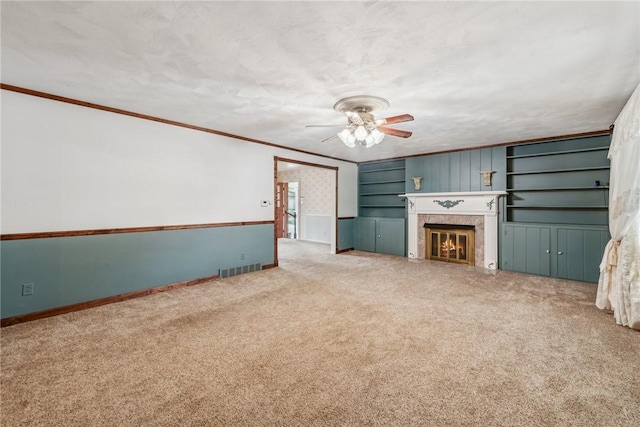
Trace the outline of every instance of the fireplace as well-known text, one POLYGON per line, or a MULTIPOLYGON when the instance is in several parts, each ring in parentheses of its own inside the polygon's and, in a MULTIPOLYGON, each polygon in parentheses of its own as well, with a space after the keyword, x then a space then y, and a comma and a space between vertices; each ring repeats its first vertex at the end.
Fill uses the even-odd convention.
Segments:
POLYGON ((474 266, 474 236, 475 234, 473 226, 438 224, 432 224, 424 223, 426 244, 425 253, 425 259, 470 265, 474 266))
MULTIPOLYGON (((463 261, 458 248, 456 251, 457 257, 453 257, 453 250, 449 249, 449 257, 438 254, 438 258, 444 258, 451 262, 462 262, 489 269, 497 269, 498 263, 498 200, 500 196, 505 195, 506 191, 474 191, 470 192, 432 193, 408 193, 400 196, 407 198, 407 228, 408 232, 407 251, 409 258, 420 259, 425 259, 432 248, 433 242, 429 242, 424 224, 437 224, 451 226, 455 230, 465 230, 472 229, 473 245, 463 250, 467 259, 463 261)), ((459 244, 460 231, 455 234, 455 246, 459 244)), ((471 239, 467 233, 466 239, 468 244, 471 239)), ((445 232, 451 233, 451 229, 445 228, 445 232)), ((441 236, 439 246, 443 240, 441 236)))

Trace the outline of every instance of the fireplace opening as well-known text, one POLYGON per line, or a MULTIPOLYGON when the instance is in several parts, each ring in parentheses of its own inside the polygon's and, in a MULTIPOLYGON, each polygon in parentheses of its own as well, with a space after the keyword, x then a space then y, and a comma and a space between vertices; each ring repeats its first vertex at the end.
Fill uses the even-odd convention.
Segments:
POLYGON ((466 225, 430 224, 424 223, 426 247, 425 250, 425 258, 429 260, 434 260, 464 264, 470 265, 474 265, 474 243, 475 227, 466 225))

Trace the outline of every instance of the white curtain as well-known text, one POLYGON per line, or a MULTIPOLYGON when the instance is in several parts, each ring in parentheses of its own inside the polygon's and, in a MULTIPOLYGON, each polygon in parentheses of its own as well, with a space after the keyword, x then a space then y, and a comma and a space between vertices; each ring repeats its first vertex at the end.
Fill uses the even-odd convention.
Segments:
POLYGON ((601 309, 612 309, 617 324, 623 325, 640 330, 640 85, 639 85, 615 121, 611 144, 608 156, 611 162, 610 167, 609 226, 611 238, 606 247, 600 270, 596 306, 601 309))

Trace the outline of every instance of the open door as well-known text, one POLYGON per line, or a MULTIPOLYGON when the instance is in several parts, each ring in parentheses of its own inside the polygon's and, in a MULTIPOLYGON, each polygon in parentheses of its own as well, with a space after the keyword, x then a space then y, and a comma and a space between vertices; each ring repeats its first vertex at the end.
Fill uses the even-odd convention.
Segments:
POLYGON ((289 201, 288 190, 288 183, 284 182, 277 182, 276 195, 275 220, 276 239, 277 238, 287 237, 288 223, 288 218, 287 209, 289 201))

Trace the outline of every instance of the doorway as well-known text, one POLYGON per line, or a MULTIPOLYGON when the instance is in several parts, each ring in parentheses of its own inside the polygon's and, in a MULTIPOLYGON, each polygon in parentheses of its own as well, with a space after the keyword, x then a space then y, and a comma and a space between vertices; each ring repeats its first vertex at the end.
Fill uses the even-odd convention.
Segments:
POLYGON ((278 239, 297 240, 325 244, 329 253, 336 253, 337 243, 337 190, 338 168, 295 160, 276 157, 274 159, 274 186, 275 258, 276 266, 278 261, 278 239))
POLYGON ((288 182, 287 201, 287 209, 286 213, 287 219, 287 238, 294 239, 298 239, 299 220, 298 216, 299 208, 299 182, 288 182))

